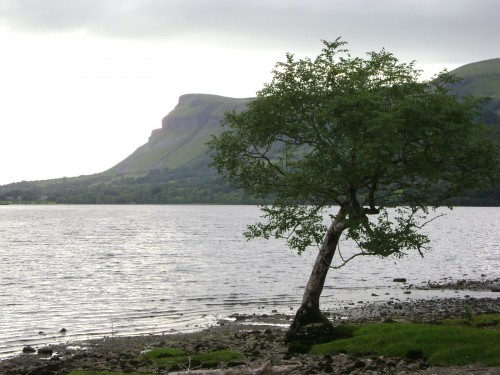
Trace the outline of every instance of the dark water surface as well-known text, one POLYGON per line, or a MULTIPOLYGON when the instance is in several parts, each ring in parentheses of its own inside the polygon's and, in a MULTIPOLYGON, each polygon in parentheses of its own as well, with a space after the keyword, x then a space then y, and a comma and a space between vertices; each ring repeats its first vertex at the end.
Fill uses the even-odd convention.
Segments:
MULTIPOLYGON (((259 209, 253 206, 20 206, 0 206, 0 358, 18 351, 24 346, 101 336, 197 330, 233 313, 270 313, 274 310, 290 313, 297 308, 316 254, 314 249, 301 256, 296 255, 280 241, 253 240, 249 242, 241 235, 247 225, 259 219, 259 209), (59 332, 63 327, 68 331, 63 334, 59 332)), ((414 254, 402 259, 383 260, 370 258, 356 260, 340 270, 331 270, 322 299, 324 308, 338 308, 352 302, 381 300, 385 298, 430 298, 447 292, 413 291, 410 296, 404 295, 400 285, 392 282, 393 278, 404 277, 413 284, 439 280, 445 277, 475 279, 500 277, 500 208, 457 208, 432 223, 427 229, 433 242, 424 259, 414 254)), ((353 244, 343 243, 340 249, 347 253, 353 244)), ((488 292, 476 292, 477 296, 490 296, 488 292)))

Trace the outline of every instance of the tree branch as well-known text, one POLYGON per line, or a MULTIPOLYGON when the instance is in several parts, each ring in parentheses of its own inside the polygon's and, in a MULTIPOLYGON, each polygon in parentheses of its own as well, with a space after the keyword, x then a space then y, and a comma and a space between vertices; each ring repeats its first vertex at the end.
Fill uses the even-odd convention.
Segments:
POLYGON ((354 259, 360 256, 368 256, 377 255, 377 254, 370 252, 360 252, 362 253, 357 253, 353 255, 346 260, 341 257, 343 261, 342 264, 335 266, 330 266, 330 268, 335 269, 339 269, 343 267, 349 262, 354 259))

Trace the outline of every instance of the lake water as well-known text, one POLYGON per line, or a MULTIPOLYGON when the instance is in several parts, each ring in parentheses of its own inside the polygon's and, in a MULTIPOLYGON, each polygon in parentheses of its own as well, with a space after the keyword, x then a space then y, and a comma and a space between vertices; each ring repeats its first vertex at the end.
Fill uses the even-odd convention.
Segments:
MULTIPOLYGON (((23 346, 62 342, 91 337, 185 331, 200 329, 234 313, 269 313, 273 311, 293 313, 299 305, 316 253, 314 249, 299 257, 278 240, 254 240, 249 242, 241 235, 247 224, 258 221, 259 209, 253 206, 23 206, 0 206, 0 358, 19 351, 23 346), (59 332, 63 327, 68 331, 63 334, 59 332)), ((322 299, 323 309, 335 309, 360 300, 371 301, 387 298, 430 298, 445 292, 413 291, 411 295, 404 295, 402 286, 393 282, 393 278, 404 277, 413 284, 439 280, 445 277, 475 279, 500 277, 500 208, 457 208, 432 223, 427 229, 432 240, 432 246, 423 259, 414 254, 402 259, 359 258, 340 270, 331 269, 322 299)), ((491 292, 474 292, 477 297, 491 296, 491 292)), ((340 248, 347 252, 352 245, 344 242, 340 248)))

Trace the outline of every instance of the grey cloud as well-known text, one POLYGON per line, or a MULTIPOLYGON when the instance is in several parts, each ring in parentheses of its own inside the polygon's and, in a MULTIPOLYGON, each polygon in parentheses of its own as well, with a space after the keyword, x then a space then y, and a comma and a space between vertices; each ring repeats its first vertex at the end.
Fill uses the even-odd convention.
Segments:
POLYGON ((496 0, 376 0, 250 0, 244 1, 230 0, 13 0, 0 0, 0 22, 12 28, 42 32, 67 31, 85 29, 88 33, 123 38, 146 38, 169 39, 184 41, 194 40, 233 47, 287 50, 301 52, 316 51, 320 44, 319 39, 333 39, 340 35, 348 41, 353 52, 359 53, 384 47, 391 51, 396 50, 406 58, 428 59, 438 61, 471 61, 494 56, 499 31, 496 16, 500 10, 500 3, 496 0))

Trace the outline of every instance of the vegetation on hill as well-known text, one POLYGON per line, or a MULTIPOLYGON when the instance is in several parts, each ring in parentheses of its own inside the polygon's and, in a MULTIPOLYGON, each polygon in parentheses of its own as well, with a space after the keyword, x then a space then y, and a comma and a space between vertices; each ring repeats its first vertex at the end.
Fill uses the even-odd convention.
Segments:
POLYGON ((496 128, 497 134, 497 139, 499 139, 500 119, 500 58, 486 60, 465 65, 454 70, 450 73, 462 79, 449 87, 454 94, 462 96, 468 94, 472 94, 476 96, 487 97, 491 99, 484 104, 483 110, 480 116, 480 120, 485 123, 496 128))
POLYGON ((186 168, 154 170, 144 176, 135 177, 121 176, 98 175, 30 182, 25 181, 0 187, 0 203, 14 204, 19 203, 23 204, 32 203, 42 204, 47 203, 70 204, 181 204, 195 203, 210 204, 214 203, 225 204, 257 204, 262 202, 244 192, 231 187, 208 168, 201 168, 196 169, 186 168))
POLYGON ((454 92, 462 95, 471 93, 478 96, 483 96, 490 97, 494 100, 500 100, 500 58, 487 60, 473 63, 462 66, 452 71, 451 73, 463 79, 462 81, 455 84, 452 86, 454 92))

